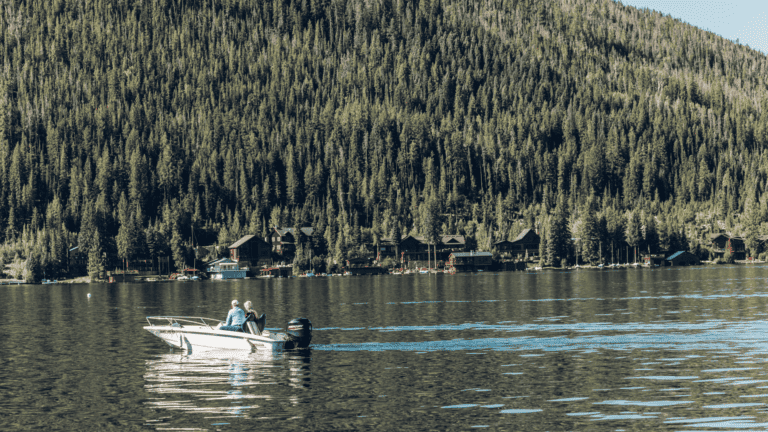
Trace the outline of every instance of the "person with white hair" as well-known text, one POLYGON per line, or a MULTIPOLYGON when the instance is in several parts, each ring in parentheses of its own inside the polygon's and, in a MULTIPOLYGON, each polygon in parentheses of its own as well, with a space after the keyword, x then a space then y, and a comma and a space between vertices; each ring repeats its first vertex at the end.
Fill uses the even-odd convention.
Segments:
POLYGON ((247 317, 247 314, 253 314, 254 318, 258 318, 258 312, 253 309, 252 308, 252 302, 249 300, 244 303, 244 309, 247 317))
MULTIPOLYGON (((252 302, 249 300, 244 303, 244 307, 246 315, 245 319, 247 327, 251 333, 259 335, 261 334, 265 325, 265 320, 261 320, 256 310, 252 309, 252 302)), ((243 330, 247 332, 245 328, 245 325, 243 330)))
POLYGON ((228 314, 225 324, 218 329, 222 330, 237 331, 242 331, 242 326, 246 319, 244 311, 238 307, 239 303, 237 299, 231 301, 231 308, 228 314))

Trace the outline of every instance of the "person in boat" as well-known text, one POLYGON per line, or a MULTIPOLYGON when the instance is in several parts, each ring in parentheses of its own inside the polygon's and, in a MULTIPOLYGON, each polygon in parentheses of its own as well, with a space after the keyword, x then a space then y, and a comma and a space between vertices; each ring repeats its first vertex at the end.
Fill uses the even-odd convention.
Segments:
POLYGON ((238 331, 242 331, 242 326, 246 319, 245 312, 239 308, 239 303, 236 299, 231 301, 231 308, 228 314, 227 319, 224 325, 218 328, 221 330, 238 331))
POLYGON ((258 313, 256 310, 252 309, 252 302, 247 300, 244 304, 244 308, 246 316, 246 320, 248 320, 248 315, 252 315, 254 319, 258 319, 258 313))

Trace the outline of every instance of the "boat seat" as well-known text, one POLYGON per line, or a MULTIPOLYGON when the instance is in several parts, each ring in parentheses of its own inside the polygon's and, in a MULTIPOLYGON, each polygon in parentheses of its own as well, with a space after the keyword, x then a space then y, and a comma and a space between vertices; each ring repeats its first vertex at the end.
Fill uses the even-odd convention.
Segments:
POLYGON ((246 316, 246 320, 242 327, 243 332, 252 334, 257 335, 261 335, 264 330, 265 325, 266 321, 266 316, 267 315, 263 314, 257 319, 254 314, 250 313, 246 316))
POLYGON ((265 314, 261 314, 261 315, 255 322, 257 328, 260 334, 264 332, 264 330, 266 322, 266 316, 265 314))
POLYGON ((246 326, 248 330, 246 333, 254 334, 255 335, 259 335, 259 333, 257 327, 256 327, 254 322, 250 321, 246 321, 245 326, 246 326))

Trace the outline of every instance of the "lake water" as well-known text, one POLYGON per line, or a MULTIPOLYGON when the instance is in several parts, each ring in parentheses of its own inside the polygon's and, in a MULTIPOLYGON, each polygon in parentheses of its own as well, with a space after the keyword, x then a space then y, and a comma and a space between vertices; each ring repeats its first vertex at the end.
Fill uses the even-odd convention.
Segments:
POLYGON ((768 428, 768 312, 768 266, 709 266, 705 267, 459 275, 415 275, 139 284, 0 286, 0 429, 7 430, 243 430, 247 428, 271 430, 464 430, 474 428, 536 431, 573 430, 643 430, 724 431, 768 428), (269 330, 281 330, 292 317, 310 317, 315 327, 312 349, 267 356, 235 352, 206 353, 174 351, 142 328, 148 315, 187 315, 224 319, 231 299, 255 301, 257 311, 267 313, 269 330))

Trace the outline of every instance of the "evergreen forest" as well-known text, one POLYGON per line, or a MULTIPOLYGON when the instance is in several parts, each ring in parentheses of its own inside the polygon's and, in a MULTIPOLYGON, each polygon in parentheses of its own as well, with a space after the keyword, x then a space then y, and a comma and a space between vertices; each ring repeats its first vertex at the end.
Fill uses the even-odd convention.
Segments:
POLYGON ((247 234, 266 235, 268 227, 315 227, 314 249, 341 260, 386 237, 417 234, 434 243, 441 234, 465 234, 483 251, 529 227, 541 233, 544 262, 556 265, 574 262, 572 238, 579 238, 584 261, 632 262, 622 243, 642 252, 689 249, 705 255, 709 234, 722 230, 744 237, 751 254, 758 254, 768 210, 768 60, 765 54, 651 10, 640 10, 609 0, 3 0, 0 11, 0 239, 4 263, 24 258, 53 277, 64 267, 67 249, 77 245, 88 253, 91 271, 105 252, 126 259, 168 256, 181 268, 198 229, 212 231, 223 246, 247 234))

